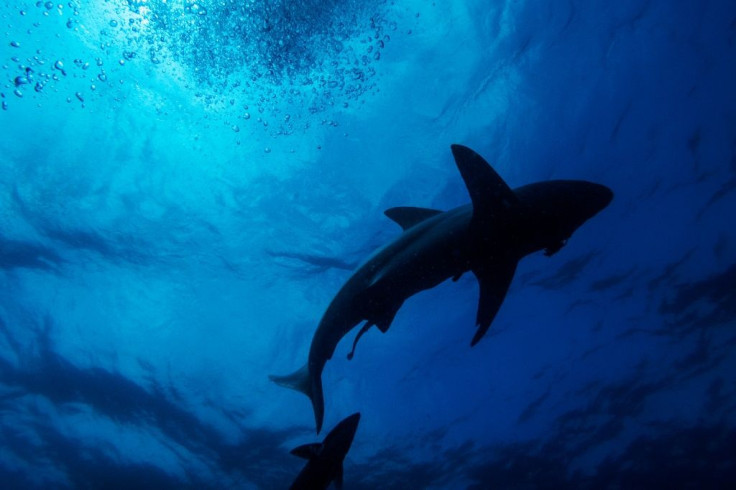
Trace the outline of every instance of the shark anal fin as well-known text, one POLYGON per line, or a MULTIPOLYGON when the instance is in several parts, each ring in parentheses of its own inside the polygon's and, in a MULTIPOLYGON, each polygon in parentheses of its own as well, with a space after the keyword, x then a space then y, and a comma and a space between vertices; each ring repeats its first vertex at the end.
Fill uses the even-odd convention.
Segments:
POLYGON ((337 469, 336 472, 334 480, 334 485, 337 490, 342 490, 343 488, 343 464, 341 463, 337 469))
POLYGON ((478 153, 467 147, 455 144, 451 148, 456 163, 470 195, 473 207, 473 221, 485 221, 506 213, 521 206, 518 198, 505 182, 496 172, 478 153))
POLYGON ((471 342, 471 346, 476 345, 481 338, 485 335, 497 313, 506 295, 514 275, 517 264, 517 260, 511 260, 504 262, 496 263, 492 265, 472 270, 478 279, 480 291, 476 322, 478 328, 471 342))
POLYGON ((310 444, 305 444, 297 447, 290 451, 291 454, 304 459, 310 459, 314 457, 319 455, 323 447, 323 443, 312 443, 310 444))
POLYGON ((432 209, 416 207, 393 207, 384 211, 384 214, 392 220, 401 226, 404 231, 423 221, 437 215, 442 213, 442 211, 432 209))

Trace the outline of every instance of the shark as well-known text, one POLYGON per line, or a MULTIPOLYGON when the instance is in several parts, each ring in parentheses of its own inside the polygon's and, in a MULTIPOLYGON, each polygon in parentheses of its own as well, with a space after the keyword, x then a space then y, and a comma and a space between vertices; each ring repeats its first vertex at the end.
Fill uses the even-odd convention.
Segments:
POLYGON ((351 415, 341 421, 328 434, 322 443, 305 444, 292 450, 291 454, 308 460, 306 465, 299 474, 290 488, 292 490, 314 490, 327 489, 332 482, 338 490, 343 488, 343 461, 352 444, 360 419, 360 412, 351 415))
POLYGON ((354 271, 329 304, 313 336, 305 365, 287 376, 269 376, 276 384, 305 393, 311 400, 318 434, 321 429, 324 416, 324 396, 321 376, 327 361, 331 359, 339 342, 357 325, 364 323, 354 340, 348 359, 352 358, 359 338, 373 326, 385 334, 405 300, 419 292, 432 288, 449 279, 456 281, 467 272, 472 272, 479 283, 479 299, 475 324, 477 328, 470 345, 475 346, 489 329, 507 293, 519 261, 528 255, 542 250, 549 257, 558 252, 581 225, 608 206, 613 198, 613 191, 604 185, 580 180, 553 180, 533 183, 511 189, 484 158, 468 147, 456 144, 450 146, 454 160, 470 196, 470 203, 447 211, 417 207, 393 207, 383 213, 404 230, 396 239, 380 248, 354 271))

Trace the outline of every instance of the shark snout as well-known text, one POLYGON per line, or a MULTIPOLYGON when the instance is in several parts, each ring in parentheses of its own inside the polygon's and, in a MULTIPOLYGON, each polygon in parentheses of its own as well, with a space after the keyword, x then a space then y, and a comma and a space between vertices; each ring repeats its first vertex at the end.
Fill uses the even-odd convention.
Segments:
POLYGON ((587 183, 590 187, 588 191, 590 198, 589 204, 596 209, 595 214, 609 205, 612 200, 614 195, 611 189, 604 185, 593 183, 587 183))
POLYGON ((609 205, 613 198, 613 193, 611 189, 604 185, 585 181, 578 181, 575 186, 575 191, 571 199, 566 206, 567 210, 563 215, 567 213, 569 230, 570 234, 589 219, 597 214, 609 205))

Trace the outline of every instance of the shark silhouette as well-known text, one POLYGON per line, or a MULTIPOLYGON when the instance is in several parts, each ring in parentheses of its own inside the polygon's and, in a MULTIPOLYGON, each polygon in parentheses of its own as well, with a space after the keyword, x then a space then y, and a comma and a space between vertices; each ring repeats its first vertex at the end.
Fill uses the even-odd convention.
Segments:
POLYGON ((343 461, 352 443, 360 418, 360 413, 356 413, 341 421, 325 438, 323 442, 303 445, 292 450, 291 454, 308 459, 307 465, 303 468, 290 488, 292 490, 314 490, 327 489, 330 484, 334 482, 336 489, 342 489, 343 479, 343 461))
POLYGON ((360 337, 373 325, 385 333, 405 300, 418 292, 432 288, 449 278, 457 281, 464 272, 472 271, 479 283, 480 296, 476 320, 477 330, 470 345, 475 345, 485 334, 504 300, 519 260, 529 254, 543 249, 548 257, 560 250, 575 230, 609 204, 613 197, 612 191, 605 186, 585 181, 559 180, 529 184, 512 190, 480 155, 465 146, 451 145, 453 156, 470 195, 471 204, 446 211, 413 207, 397 207, 386 210, 385 214, 405 230, 399 237, 376 252, 354 272, 330 303, 313 337, 306 365, 288 376, 269 376, 276 383, 305 393, 311 399, 318 433, 321 429, 324 413, 321 373, 342 338, 362 321, 366 322, 355 338, 350 358, 360 337))

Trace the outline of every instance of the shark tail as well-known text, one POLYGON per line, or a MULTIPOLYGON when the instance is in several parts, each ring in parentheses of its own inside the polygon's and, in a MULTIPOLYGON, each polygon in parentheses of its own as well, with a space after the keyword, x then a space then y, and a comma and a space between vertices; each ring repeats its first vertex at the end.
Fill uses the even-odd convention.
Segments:
POLYGON ((302 368, 288 375, 281 376, 275 375, 269 375, 269 379, 271 380, 280 386, 298 391, 303 393, 311 399, 311 384, 309 380, 309 372, 308 365, 305 364, 302 368))
POLYGON ((321 380, 321 376, 312 377, 307 363, 302 368, 288 375, 280 376, 270 374, 268 378, 280 386, 298 391, 306 395, 312 403, 316 423, 317 433, 321 431, 324 413, 324 405, 321 380))

